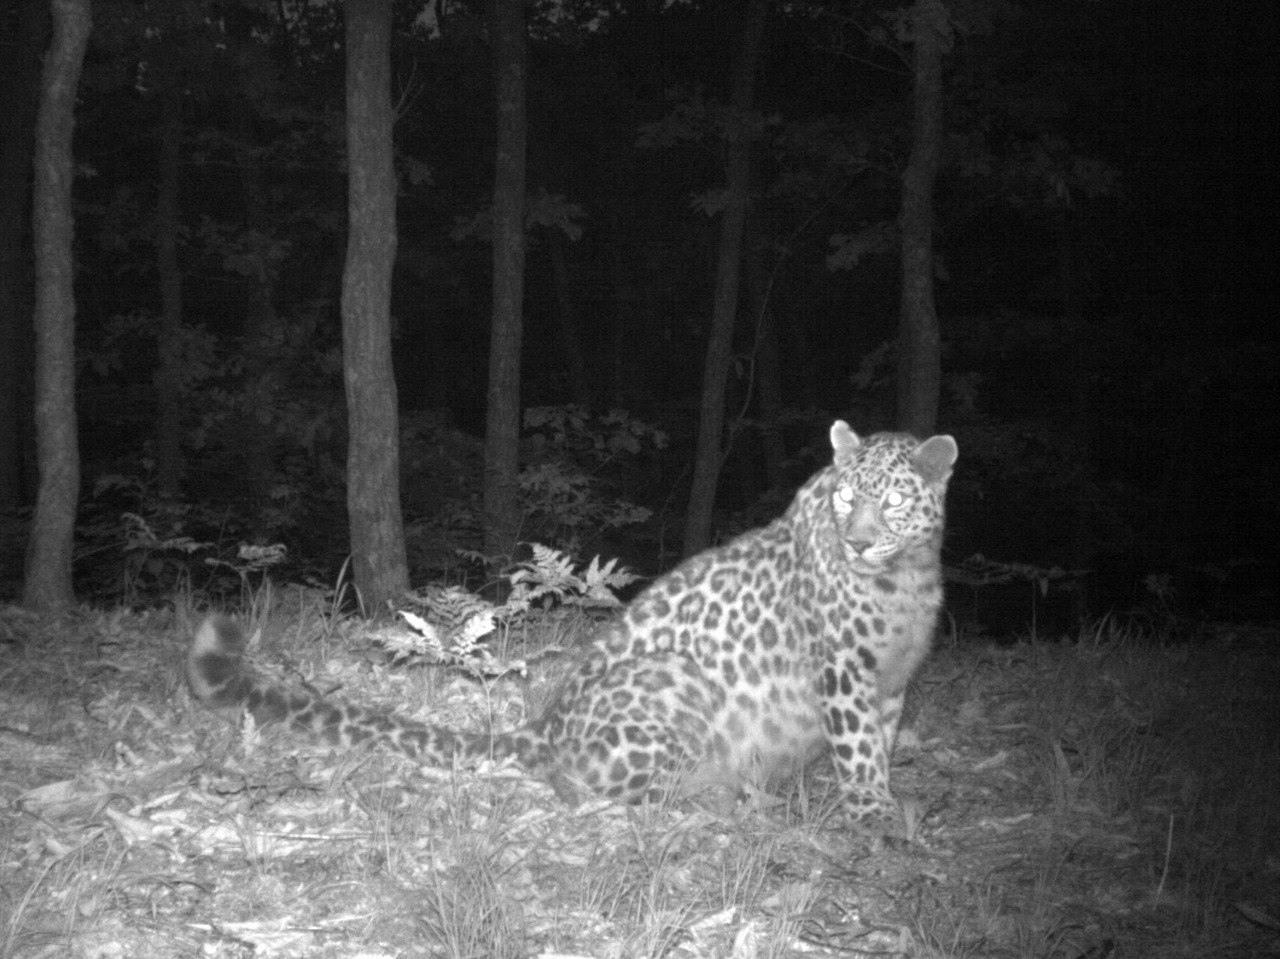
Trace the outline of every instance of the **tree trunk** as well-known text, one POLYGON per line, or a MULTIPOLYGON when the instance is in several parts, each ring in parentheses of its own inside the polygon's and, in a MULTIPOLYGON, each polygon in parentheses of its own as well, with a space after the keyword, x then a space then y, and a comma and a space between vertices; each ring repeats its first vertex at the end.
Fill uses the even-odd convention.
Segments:
POLYGON ((526 30, 523 0, 491 0, 491 38, 495 80, 496 118, 496 155, 493 212, 493 287, 486 431, 484 453, 484 495, 485 555, 497 558, 510 557, 517 542, 521 520, 518 492, 522 318, 525 258, 524 211, 527 127, 526 98, 527 71, 526 30))
MULTIPOLYGON (((180 494, 183 467, 181 444, 181 414, 183 397, 182 354, 182 333, 183 315, 182 278, 178 260, 180 162, 182 127, 181 79, 175 68, 160 67, 158 96, 161 110, 159 180, 156 210, 156 238, 157 272, 161 296, 161 311, 157 334, 158 364, 153 380, 156 403, 155 435, 156 479, 161 496, 175 500, 180 494)), ((178 55, 176 51, 170 51, 170 60, 178 55)))
POLYGON ((75 320, 72 195, 74 107, 91 21, 89 0, 52 0, 53 38, 44 60, 35 144, 33 222, 36 276, 34 323, 36 328, 35 415, 39 485, 26 556, 23 604, 41 610, 64 608, 75 603, 72 582, 73 535, 79 484, 75 391, 74 338, 75 320))
POLYGON ((396 248, 396 182, 392 157, 393 112, 390 96, 390 53, 392 0, 348 0, 346 7, 346 123, 348 146, 348 242, 342 289, 344 374, 349 430, 347 474, 353 577, 366 615, 380 615, 408 589, 408 574, 400 501, 397 392, 391 359, 390 313, 392 273, 396 248))
POLYGON ((733 75, 730 97, 731 127, 727 133, 726 200, 718 245, 711 322, 700 403, 699 429, 683 548, 686 556, 700 551, 709 545, 715 496, 723 456, 724 394, 730 360, 737 306, 742 243, 751 177, 752 127, 751 111, 756 73, 767 10, 766 0, 750 0, 746 11, 741 44, 733 75))
POLYGON ((30 223, 29 208, 36 113, 39 101, 41 59, 47 40, 50 8, 45 0, 23 0, 11 24, 9 17, 0 17, 0 48, 10 52, 0 60, 0 511, 26 505, 27 479, 24 463, 29 462, 32 329, 29 320, 32 304, 27 239, 30 223))
POLYGON ((943 57, 952 42, 948 14, 942 0, 915 0, 910 15, 913 44, 912 140, 910 158, 903 174, 900 225, 902 240, 902 288, 898 353, 897 410, 899 428, 923 437, 931 436, 936 429, 941 385, 941 345, 933 282, 933 191, 940 162, 943 137, 943 110, 942 87, 943 57))

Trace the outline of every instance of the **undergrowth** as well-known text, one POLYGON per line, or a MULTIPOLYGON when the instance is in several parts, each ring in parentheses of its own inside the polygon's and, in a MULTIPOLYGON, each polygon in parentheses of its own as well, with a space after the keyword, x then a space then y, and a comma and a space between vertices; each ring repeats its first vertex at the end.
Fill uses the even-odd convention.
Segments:
MULTIPOLYGON (((191 592, 169 614, 93 613, 55 623, 3 610, 0 634, 13 636, 0 678, 0 952, 7 956, 233 954, 248 943, 263 955, 376 953, 454 956, 842 956, 866 952, 921 957, 1253 957, 1273 951, 1280 834, 1280 710, 1269 679, 1274 650, 1163 642, 1114 618, 1092 622, 1071 637, 992 644, 954 638, 927 663, 914 687, 897 780, 917 819, 911 844, 873 849, 843 831, 828 802, 830 772, 820 761, 778 795, 762 793, 729 810, 671 800, 645 806, 567 805, 545 785, 500 762, 469 770, 421 768, 399 757, 352 751, 339 755, 244 725, 233 730, 188 704, 179 691, 179 649, 205 604, 191 592)), ((539 713, 554 682, 530 696, 530 682, 571 667, 577 650, 614 614, 630 576, 614 563, 577 564, 563 552, 540 546, 509 574, 502 603, 453 587, 422 587, 406 599, 399 623, 371 628, 342 613, 335 590, 278 588, 241 577, 243 618, 261 641, 258 660, 282 659, 315 686, 350 701, 378 703, 457 728, 504 728, 539 713)))

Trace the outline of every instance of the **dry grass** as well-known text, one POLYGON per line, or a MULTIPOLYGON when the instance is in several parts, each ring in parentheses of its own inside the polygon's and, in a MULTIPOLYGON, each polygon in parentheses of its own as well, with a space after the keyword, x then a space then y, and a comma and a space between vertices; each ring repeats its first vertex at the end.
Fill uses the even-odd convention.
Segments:
MULTIPOLYGON (((630 809, 599 802, 569 809, 544 785, 507 766, 435 771, 377 753, 336 754, 263 731, 234 727, 193 706, 181 685, 180 660, 195 614, 84 613, 55 623, 0 609, 0 957, 211 956, 669 957, 910 956, 933 959, 1230 956, 1276 955, 1280 938, 1265 923, 1280 911, 1280 706, 1273 688, 1278 649, 1273 635, 1252 649, 1211 643, 1164 648, 1103 624, 1074 641, 958 646, 938 652, 918 680, 896 772, 898 790, 913 800, 917 830, 912 844, 875 849, 838 828, 824 764, 779 796, 763 795, 727 812, 676 802, 630 809)), ((258 659, 347 698, 399 707, 421 718, 468 727, 517 723, 556 683, 478 685, 442 668, 389 669, 371 650, 362 628, 302 593, 261 596, 245 619, 263 634, 258 659)), ((514 656, 544 642, 572 648, 587 627, 558 622, 555 634, 507 636, 514 656)))

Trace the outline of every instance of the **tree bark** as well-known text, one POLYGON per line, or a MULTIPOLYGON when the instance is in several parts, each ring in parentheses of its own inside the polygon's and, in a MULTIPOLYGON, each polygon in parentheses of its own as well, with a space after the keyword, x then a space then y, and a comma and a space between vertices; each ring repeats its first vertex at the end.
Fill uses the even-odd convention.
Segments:
POLYGON ((44 63, 36 128, 33 206, 33 228, 36 268, 35 311, 35 415, 39 485, 26 556, 23 603, 32 609, 51 610, 74 604, 72 580, 73 536, 79 485, 79 459, 76 433, 74 342, 75 318, 72 205, 74 108, 91 23, 90 0, 51 0, 53 35, 44 63))
POLYGON ((940 163, 943 136, 942 61, 951 41, 948 12, 942 0, 915 0, 910 16, 913 43, 912 150, 902 178, 902 206, 900 216, 902 252, 902 287, 898 352, 897 407, 899 428, 923 437, 931 436, 936 428, 941 387, 941 341, 934 294, 933 231, 934 222, 933 191, 940 163))
POLYGON ((496 119, 496 157, 493 208, 493 286, 484 470, 484 496, 485 554, 490 557, 510 557, 518 540, 521 517, 518 492, 521 362, 525 252, 524 214, 527 126, 526 99, 527 73, 526 28, 523 0, 491 0, 491 37, 495 79, 496 119))
MULTIPOLYGON (((158 364, 153 380, 156 404, 155 435, 156 479, 161 496, 175 500, 180 494, 183 469, 181 442, 181 414, 183 398, 182 354, 183 284, 178 258, 180 168, 182 127, 181 78, 171 63, 160 67, 158 97, 161 109, 159 175, 156 210, 156 240, 157 272, 161 297, 161 309, 157 335, 158 364)), ((161 55, 162 59, 173 60, 178 54, 171 50, 169 56, 161 55)))
POLYGON ((26 505, 30 433, 32 327, 27 319, 31 316, 32 296, 27 243, 36 115, 39 102, 41 59, 49 31, 49 7, 46 0, 23 0, 14 18, 0 17, 0 48, 10 52, 0 62, 0 510, 26 505))
POLYGON ((699 429, 683 547, 686 556, 706 548, 710 541, 713 508, 723 456, 724 394, 729 367, 737 308, 742 245, 751 178, 752 129, 751 116, 755 81, 767 10, 766 0, 750 0, 745 15, 742 39, 734 69, 730 97, 731 128, 727 135, 726 198, 718 244, 711 322, 700 403, 699 429))
POLYGON ((366 615, 380 615, 409 588, 399 489, 399 447, 397 393, 391 358, 391 283, 396 247, 396 184, 392 154, 393 112, 390 94, 391 0, 349 0, 346 4, 346 121, 349 175, 348 192, 349 226, 342 294, 344 377, 348 414, 348 505, 354 580, 366 615))

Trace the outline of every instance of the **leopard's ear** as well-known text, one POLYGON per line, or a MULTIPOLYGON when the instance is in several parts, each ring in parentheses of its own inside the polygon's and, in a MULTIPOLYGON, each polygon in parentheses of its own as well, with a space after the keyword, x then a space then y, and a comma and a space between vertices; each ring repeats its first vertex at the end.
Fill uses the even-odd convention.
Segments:
POLYGON ((952 468, 958 456, 958 447, 953 437, 949 435, 936 435, 918 445, 912 456, 912 462, 926 482, 932 485, 941 485, 947 482, 951 474, 952 468))
POLYGON ((830 428, 830 439, 836 462, 840 461, 842 457, 847 458, 862 445, 862 441, 844 420, 836 420, 830 428))

